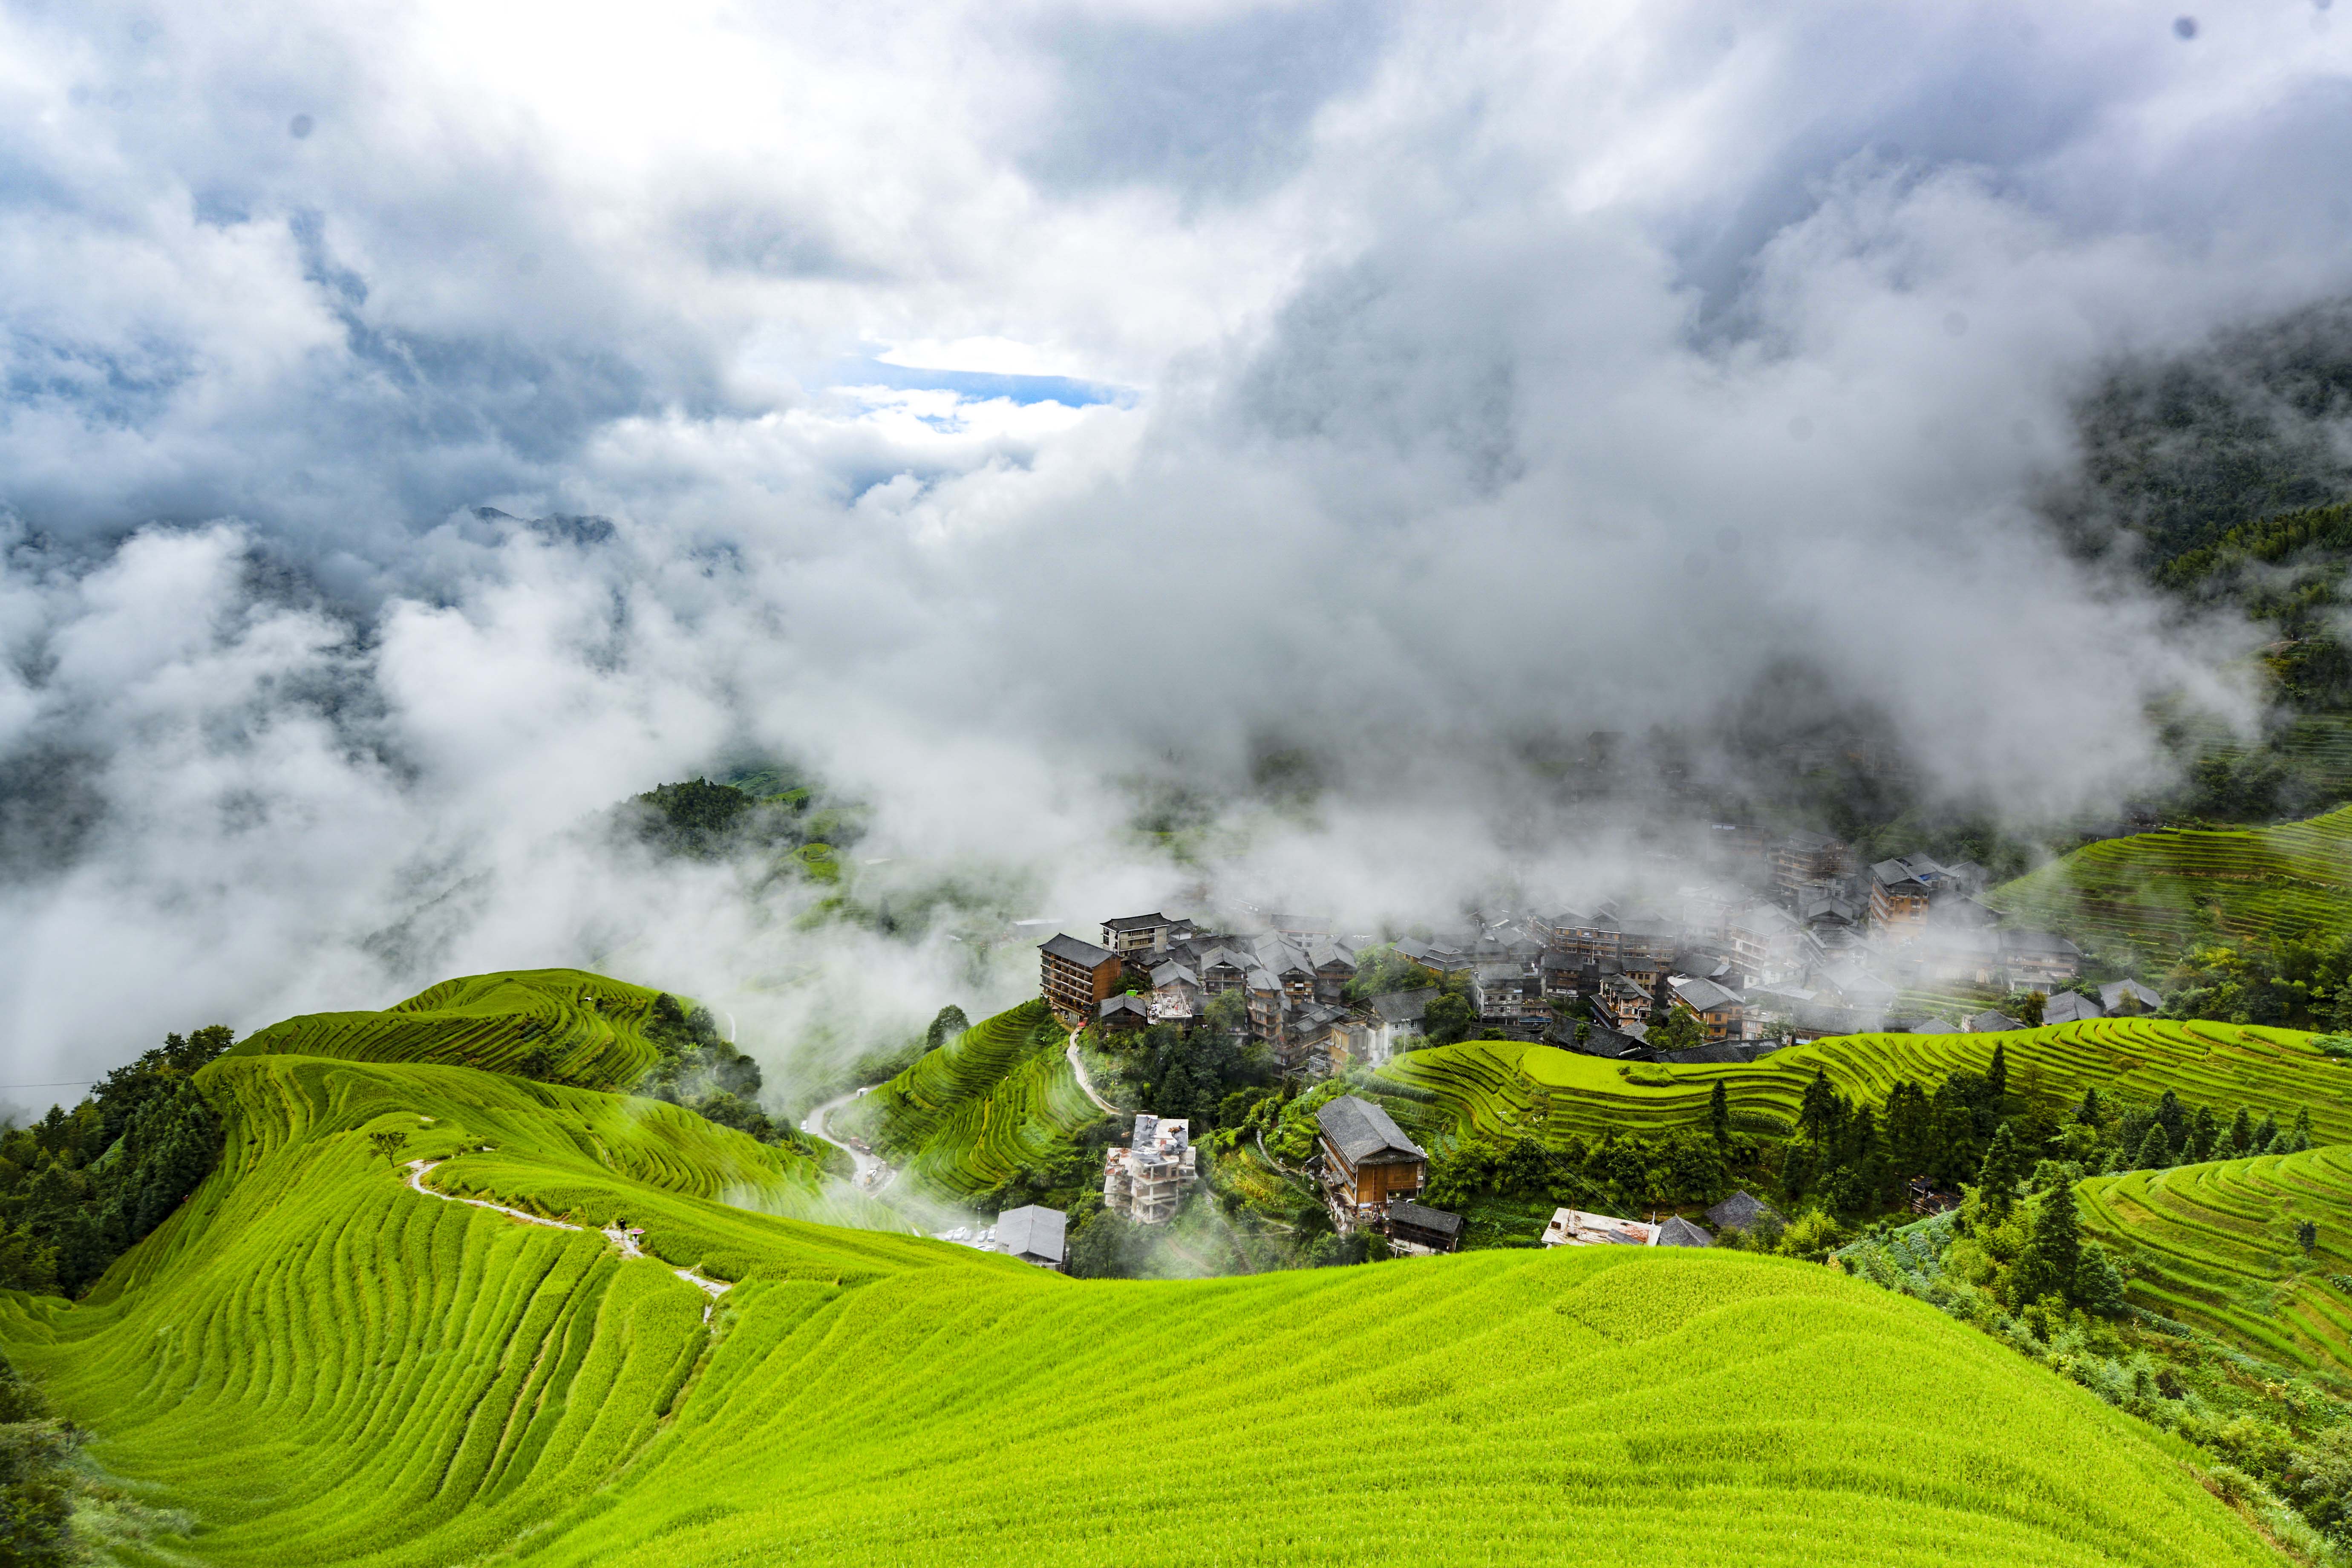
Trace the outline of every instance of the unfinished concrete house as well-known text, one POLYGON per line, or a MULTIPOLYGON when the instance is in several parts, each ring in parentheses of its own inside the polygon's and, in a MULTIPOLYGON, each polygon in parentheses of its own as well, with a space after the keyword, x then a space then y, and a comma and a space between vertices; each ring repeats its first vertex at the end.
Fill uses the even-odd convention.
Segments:
POLYGON ((1182 1120, 1163 1120, 1145 1112, 1136 1116, 1129 1146, 1110 1148, 1106 1154, 1104 1194, 1106 1206, 1140 1224, 1161 1224, 1172 1218, 1184 1191, 1198 1180, 1196 1152, 1190 1142, 1188 1122, 1182 1120))

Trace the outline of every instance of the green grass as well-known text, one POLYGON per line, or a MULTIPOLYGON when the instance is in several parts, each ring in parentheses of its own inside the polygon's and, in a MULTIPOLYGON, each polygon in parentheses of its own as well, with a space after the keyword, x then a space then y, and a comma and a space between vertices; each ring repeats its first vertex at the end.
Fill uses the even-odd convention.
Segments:
POLYGON ((959 1195, 989 1191, 1022 1171, 1040 1168, 1068 1149, 1075 1136, 1103 1115, 1081 1089, 1065 1055, 1066 1037, 1041 1001, 1033 1001, 975 1025, 864 1097, 845 1124, 868 1135, 876 1147, 924 1180, 959 1195))
POLYGON ((1849 1099, 1879 1105, 1894 1084, 1906 1077, 1931 1089, 1954 1069, 1986 1070, 1997 1040, 2005 1047, 2011 1089, 2069 1108, 2090 1088, 2154 1100, 2169 1088, 2191 1104, 2275 1113, 2284 1124, 2307 1106, 2319 1142, 2352 1142, 2352 1069, 2311 1049, 2309 1036, 2285 1030, 2211 1023, 2110 1018, 1997 1035, 1876 1034, 1833 1037, 1778 1051, 1752 1064, 1724 1066, 1627 1065, 1543 1046, 1485 1040, 1410 1052, 1389 1063, 1373 1079, 1435 1097, 1418 1124, 1503 1142, 1528 1135, 1558 1148, 1571 1136, 1592 1137, 1606 1130, 1646 1135, 1705 1124, 1713 1084, 1723 1082, 1736 1126, 1773 1133, 1791 1131, 1803 1089, 1819 1069, 1849 1099))
POLYGON ((2266 1156, 2091 1179, 2079 1189, 2086 1235, 2114 1246, 2132 1265, 2128 1296, 2134 1304, 2238 1342, 2255 1354, 2286 1365, 2352 1373, 2352 1292, 2340 1282, 2352 1276, 2352 1149, 2338 1145, 2283 1156, 2266 1156), (2318 1226, 2313 1257, 2305 1258, 2294 1240, 2295 1225, 2306 1218, 2318 1226))
POLYGON ((383 1012, 328 1013, 296 1016, 259 1031, 232 1049, 235 1055, 284 1054, 465 1066, 510 1072, 535 1048, 550 1051, 564 1081, 589 1088, 623 1088, 635 1082, 656 1061, 656 1049, 640 1030, 659 993, 582 971, 558 969, 491 973, 442 982, 383 1012))
POLYGON ((802 1562, 858 1564, 1454 1563, 2061 1565, 2192 1568, 2274 1561, 2268 1548, 2188 1469, 2192 1452, 1926 1307, 1814 1267, 1742 1255, 1513 1251, 1187 1283, 1075 1282, 941 1243, 809 1226, 724 1207, 715 1195, 796 1179, 775 1152, 667 1107, 466 1068, 273 1055, 223 1058, 200 1078, 229 1124, 222 1168, 81 1305, 0 1293, 0 1344, 96 1436, 93 1457, 153 1507, 189 1510, 194 1533, 158 1543, 184 1563, 404 1568, 516 1558, 557 1568, 802 1562), (707 1327, 701 1294, 656 1262, 622 1260, 597 1234, 551 1231, 407 1192, 366 1134, 396 1127, 419 1155, 458 1152, 442 1175, 546 1211, 642 1223, 666 1257, 741 1280, 707 1327))
POLYGON ((1990 892, 1985 901, 2014 917, 2074 933, 2168 947, 2210 936, 2282 938, 2341 935, 2352 931, 2352 805, 2300 822, 2243 829, 2165 829, 2094 843, 1990 892))

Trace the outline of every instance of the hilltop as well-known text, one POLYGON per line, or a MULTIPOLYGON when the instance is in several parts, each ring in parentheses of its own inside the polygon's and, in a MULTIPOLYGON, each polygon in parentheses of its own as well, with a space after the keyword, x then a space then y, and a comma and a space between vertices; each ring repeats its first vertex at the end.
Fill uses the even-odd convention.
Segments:
POLYGON ((2270 1548, 2195 1479, 2189 1451, 1919 1304, 1787 1260, 1722 1255, 1496 1253, 1194 1283, 1078 1282, 944 1243, 802 1224, 730 1205, 814 1179, 797 1158, 671 1106, 465 1066, 367 1059, 369 1031, 352 1027, 334 1058, 275 1049, 221 1057, 194 1076, 226 1131, 221 1163, 196 1193, 80 1301, 0 1295, 0 1343, 95 1440, 93 1457, 157 1506, 187 1510, 194 1530, 156 1548, 202 1563, 441 1564, 524 1550, 543 1563, 694 1563, 791 1555, 808 1562, 1112 1563, 1174 1558, 1282 1563, 1541 1561, 1808 1564, 1829 1553, 1935 1564, 2270 1563, 2270 1548), (582 1227, 565 1230, 434 1195, 467 1194, 582 1227))
POLYGON ((2250 828, 2168 828, 2095 842, 1986 893, 1985 903, 2016 919, 2162 951, 2201 938, 2332 938, 2352 933, 2352 807, 2344 807, 2299 822, 2250 828))
POLYGON ((1781 1138, 1796 1133, 1805 1089, 1818 1073, 1851 1101, 1881 1106, 1898 1081, 1932 1086, 1955 1072, 1984 1073, 1998 1047, 2006 1058, 2010 1089, 2051 1110, 2071 1110, 2086 1089, 2157 1098, 2168 1089, 2187 1098, 2292 1119, 2306 1107, 2320 1141, 2352 1141, 2352 1072, 2295 1031, 2199 1021, 2105 1018, 1998 1034, 1878 1034, 1836 1037, 1774 1051, 1752 1063, 1726 1065, 1622 1064, 1548 1047, 1490 1039, 1412 1051, 1386 1065, 1370 1082, 1429 1108, 1403 1107, 1402 1114, 1436 1131, 1491 1138, 1531 1137, 1556 1147, 1571 1135, 1666 1131, 1704 1126, 1716 1084, 1724 1087, 1734 1126, 1781 1138))

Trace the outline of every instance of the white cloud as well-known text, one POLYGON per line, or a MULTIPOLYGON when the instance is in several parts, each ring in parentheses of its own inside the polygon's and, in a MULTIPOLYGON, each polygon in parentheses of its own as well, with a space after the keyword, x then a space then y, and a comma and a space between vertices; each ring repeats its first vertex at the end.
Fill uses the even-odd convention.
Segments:
POLYGON ((19 863, 0 896, 20 1077, 127 1055, 159 1028, 304 1005, 380 1003, 438 968, 599 960, 741 998, 779 1032, 904 1022, 961 982, 953 953, 815 945, 719 871, 666 878, 602 862, 564 836, 601 804, 758 745, 809 758, 879 804, 876 853, 919 864, 1020 868, 1055 911, 1181 894, 1181 877, 1122 835, 1124 778, 1233 782, 1273 742, 1316 748, 1339 781, 1315 823, 1252 817, 1218 875, 1400 918, 1514 877, 1570 881, 1633 855, 1523 763, 1595 731, 1711 725, 1795 660, 1873 712, 1945 788, 2032 815, 2111 801, 2158 767, 2136 705, 2156 686, 2231 699, 2214 671, 2242 633, 2168 626, 2143 595, 2064 560, 2028 505, 2070 456, 2064 406, 2102 357, 2343 289, 2352 216, 2310 199, 2337 159, 2347 45, 2272 18, 2174 39, 2162 16, 1782 8, 1671 5, 902 6, 763 16, 453 5, 1 16, 0 465, 16 530, 0 583, 0 759, 33 804, 2 822, 19 863), (1133 404, 1062 405, 830 383, 878 343, 886 366, 1148 387, 1133 404), (474 515, 610 517, 602 542, 474 515), (863 992, 833 962, 906 976, 863 992))

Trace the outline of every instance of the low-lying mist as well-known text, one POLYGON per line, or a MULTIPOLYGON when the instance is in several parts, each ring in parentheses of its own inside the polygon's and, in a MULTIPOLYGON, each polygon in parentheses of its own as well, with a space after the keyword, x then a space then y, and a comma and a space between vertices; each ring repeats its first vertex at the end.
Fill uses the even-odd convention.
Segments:
MULTIPOLYGON (((455 15, 311 16, 305 67, 237 48, 232 23, 161 12, 139 29, 19 16, 5 35, 47 86, 2 110, 46 184, 12 186, 0 432, 0 927, 10 1085, 87 1079, 176 1029, 390 1003, 447 973, 576 963, 702 998, 787 1087, 913 1034, 947 1001, 982 1016, 1034 985, 1033 921, 1242 902, 1323 910, 1357 931, 1452 923, 1467 910, 1666 892, 1705 872, 1716 824, 1821 825, 1853 803, 2053 839, 2175 782, 2151 702, 2259 721, 2258 629, 2226 606, 2190 615, 2147 586, 2133 549, 2086 550, 2143 514, 2086 503, 2083 408, 2112 371, 2343 293, 2351 216, 2301 199, 2342 154, 2342 44, 2273 19, 2200 31, 1990 6, 1940 19, 1672 5, 1603 16, 1544 8, 1307 5, 934 11, 905 28, 726 32, 683 17, 646 59, 583 27, 563 73, 489 79, 484 23, 455 15), (866 812, 837 881, 644 851, 608 831, 612 807, 656 784, 782 761, 866 812)), ((2323 399, 2295 438, 2342 452, 2341 410, 2323 399)))

